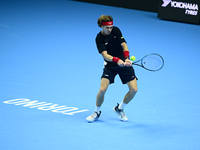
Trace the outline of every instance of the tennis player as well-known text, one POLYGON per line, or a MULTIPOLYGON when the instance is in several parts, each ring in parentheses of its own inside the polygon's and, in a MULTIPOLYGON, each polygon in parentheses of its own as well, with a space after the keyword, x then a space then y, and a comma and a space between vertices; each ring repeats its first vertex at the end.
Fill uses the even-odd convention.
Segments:
POLYGON ((129 51, 125 40, 119 28, 115 26, 113 26, 113 19, 111 16, 107 15, 101 15, 97 22, 99 27, 103 29, 97 34, 96 39, 96 43, 98 51, 103 57, 105 61, 105 65, 101 79, 100 89, 97 95, 96 100, 96 105, 95 112, 91 115, 85 119, 89 122, 93 122, 96 120, 98 120, 101 114, 101 110, 100 109, 104 101, 104 96, 109 85, 113 83, 114 83, 114 79, 117 74, 118 74, 123 84, 127 84, 129 89, 128 93, 125 96, 121 103, 114 107, 113 109, 119 117, 121 121, 128 121, 128 119, 125 114, 124 111, 125 106, 132 100, 135 95, 137 91, 137 85, 136 76, 134 70, 132 66, 132 63, 129 58, 129 51))

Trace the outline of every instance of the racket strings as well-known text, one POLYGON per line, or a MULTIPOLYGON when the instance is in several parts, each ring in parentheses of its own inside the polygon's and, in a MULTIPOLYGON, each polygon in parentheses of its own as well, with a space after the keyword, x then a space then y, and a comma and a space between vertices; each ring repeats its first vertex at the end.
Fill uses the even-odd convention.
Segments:
POLYGON ((150 54, 152 55, 148 55, 142 59, 142 63, 143 67, 149 70, 153 70, 151 71, 156 70, 154 71, 161 69, 164 63, 162 57, 159 57, 161 56, 154 54, 150 54))

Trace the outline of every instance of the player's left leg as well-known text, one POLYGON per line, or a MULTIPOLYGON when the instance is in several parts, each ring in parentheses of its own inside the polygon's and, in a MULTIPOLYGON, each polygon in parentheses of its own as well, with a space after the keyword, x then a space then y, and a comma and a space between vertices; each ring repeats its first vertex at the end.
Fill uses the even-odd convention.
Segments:
POLYGON ((135 77, 135 79, 128 82, 127 84, 129 88, 129 90, 127 94, 125 96, 123 100, 120 104, 121 105, 117 104, 113 109, 122 121, 128 121, 128 119, 125 114, 124 112, 124 108, 134 97, 137 92, 137 80, 135 77))
POLYGON ((136 78, 133 80, 128 82, 127 84, 129 88, 129 90, 127 94, 125 96, 123 100, 124 103, 127 104, 132 100, 137 92, 138 88, 137 90, 137 79, 136 78))

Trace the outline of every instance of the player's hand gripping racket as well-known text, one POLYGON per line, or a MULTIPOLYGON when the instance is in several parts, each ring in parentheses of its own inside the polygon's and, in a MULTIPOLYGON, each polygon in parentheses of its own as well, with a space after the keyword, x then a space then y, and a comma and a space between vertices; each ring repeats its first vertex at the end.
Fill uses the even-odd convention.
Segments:
POLYGON ((161 55, 154 53, 150 53, 152 54, 149 54, 145 56, 141 59, 137 61, 131 63, 134 65, 140 66, 146 69, 146 70, 153 71, 157 71, 161 69, 164 65, 164 60, 161 55))

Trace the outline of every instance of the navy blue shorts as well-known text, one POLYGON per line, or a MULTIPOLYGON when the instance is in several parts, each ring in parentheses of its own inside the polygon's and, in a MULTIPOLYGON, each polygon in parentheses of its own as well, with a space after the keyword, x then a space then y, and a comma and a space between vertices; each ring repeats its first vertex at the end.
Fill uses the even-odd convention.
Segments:
POLYGON ((136 78, 137 80, 136 74, 135 76, 135 72, 133 68, 134 67, 123 67, 116 66, 112 67, 105 67, 103 71, 102 77, 100 78, 107 78, 110 82, 110 84, 114 83, 114 79, 117 74, 118 74, 123 84, 125 84, 130 81, 134 80, 136 78))

